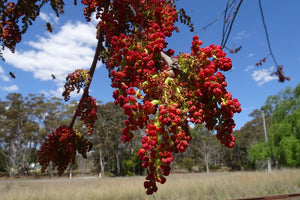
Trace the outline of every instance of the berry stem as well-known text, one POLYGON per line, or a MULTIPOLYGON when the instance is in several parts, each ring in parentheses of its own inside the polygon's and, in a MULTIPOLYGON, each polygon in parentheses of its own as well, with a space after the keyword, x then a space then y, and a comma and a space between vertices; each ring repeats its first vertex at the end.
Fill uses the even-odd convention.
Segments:
MULTIPOLYGON (((87 84, 82 95, 81 99, 87 96, 88 96, 89 90, 89 86, 90 88, 91 83, 95 70, 97 63, 99 59, 100 54, 103 52, 104 48, 102 44, 103 42, 103 31, 101 31, 100 35, 99 33, 98 41, 96 49, 93 60, 92 64, 89 71, 90 76, 89 80, 90 79, 87 84)), ((79 103, 77 107, 77 108, 74 114, 71 122, 69 126, 71 128, 73 127, 76 120, 77 115, 75 114, 77 113, 79 108, 79 103)))

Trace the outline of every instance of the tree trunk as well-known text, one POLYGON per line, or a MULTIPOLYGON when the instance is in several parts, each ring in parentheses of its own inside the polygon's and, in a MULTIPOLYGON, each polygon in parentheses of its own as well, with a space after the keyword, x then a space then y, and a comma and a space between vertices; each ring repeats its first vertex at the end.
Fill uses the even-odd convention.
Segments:
POLYGON ((72 177, 71 164, 72 163, 69 163, 67 168, 67 172, 69 175, 70 180, 72 177))
POLYGON ((206 167, 206 172, 209 173, 210 172, 209 169, 210 155, 209 148, 208 150, 208 146, 209 145, 205 144, 205 152, 204 159, 206 167))
POLYGON ((14 142, 12 141, 10 145, 10 150, 9 150, 11 154, 9 157, 9 171, 11 179, 12 180, 14 176, 17 171, 15 170, 17 170, 16 163, 16 150, 14 142))
POLYGON ((86 159, 85 159, 81 156, 80 155, 81 167, 81 176, 84 176, 85 175, 86 165, 86 159))
POLYGON ((120 173, 120 161, 118 152, 115 154, 116 158, 117 171, 117 175, 121 174, 120 173))
POLYGON ((51 160, 48 167, 49 171, 49 174, 52 179, 53 176, 53 163, 51 160))
MULTIPOLYGON (((206 172, 209 173, 210 172, 209 167, 209 163, 207 158, 205 158, 206 172)), ((206 156, 205 155, 205 157, 206 157, 206 156)))
POLYGON ((103 161, 104 159, 102 155, 102 150, 99 150, 99 159, 100 169, 99 178, 101 178, 104 174, 104 162, 103 161))

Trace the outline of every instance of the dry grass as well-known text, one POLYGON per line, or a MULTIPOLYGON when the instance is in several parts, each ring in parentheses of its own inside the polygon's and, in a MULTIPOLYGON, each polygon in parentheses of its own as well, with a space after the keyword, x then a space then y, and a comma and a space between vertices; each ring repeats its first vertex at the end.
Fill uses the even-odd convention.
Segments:
POLYGON ((220 199, 228 199, 246 197, 251 197, 265 195, 269 195, 293 193, 300 193, 300 169, 285 169, 287 170, 274 171, 270 173, 264 172, 234 172, 202 174, 171 174, 168 178, 167 182, 163 185, 159 185, 159 191, 155 194, 151 196, 147 196, 143 187, 144 177, 107 178, 99 179, 68 179, 36 180, 28 182, 22 182, 18 181, 11 183, 6 183, 0 182, 0 199, 9 200, 39 200, 37 199, 46 200, 91 200, 120 199, 124 200, 145 199, 157 199, 161 200, 170 199, 190 200, 195 199, 213 200, 220 199))

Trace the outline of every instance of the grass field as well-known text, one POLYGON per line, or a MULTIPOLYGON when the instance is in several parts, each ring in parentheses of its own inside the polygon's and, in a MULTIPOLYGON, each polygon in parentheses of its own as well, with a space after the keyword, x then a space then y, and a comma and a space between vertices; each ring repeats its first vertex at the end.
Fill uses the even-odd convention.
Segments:
POLYGON ((22 180, 18 180, 11 183, 0 181, 0 199, 3 200, 89 200, 115 199, 130 200, 154 199, 165 200, 185 200, 202 199, 206 200, 229 199, 269 195, 295 193, 300 193, 300 169, 286 169, 284 170, 268 172, 234 172, 214 173, 204 174, 206 173, 186 174, 171 174, 164 185, 159 185, 159 189, 157 193, 151 196, 147 196, 143 187, 144 177, 105 178, 99 179, 93 178, 87 179, 71 178, 73 179, 61 178, 48 180, 42 179, 38 179, 30 181, 22 180))

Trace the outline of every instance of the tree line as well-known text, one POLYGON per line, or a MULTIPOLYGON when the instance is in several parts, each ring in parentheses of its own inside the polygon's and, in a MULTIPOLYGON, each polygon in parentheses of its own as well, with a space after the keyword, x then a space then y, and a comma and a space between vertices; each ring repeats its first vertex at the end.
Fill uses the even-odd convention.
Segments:
MULTIPOLYGON (((234 132, 236 139, 236 145, 231 149, 224 148, 217 140, 214 131, 208 131, 202 124, 191 128, 190 132, 192 139, 186 152, 176 155, 173 164, 173 169, 184 169, 190 171, 203 171, 208 172, 223 168, 231 170, 252 170, 265 168, 267 159, 271 159, 272 168, 291 167, 300 167, 300 162, 300 84, 293 89, 289 87, 275 95, 269 96, 262 107, 253 111, 250 115, 253 119, 245 124, 241 129, 234 132), (263 111, 265 115, 265 123, 267 130, 268 141, 265 140, 262 115, 263 111)), ((57 124, 69 124, 72 116, 76 110, 77 102, 73 101, 68 104, 63 103, 62 99, 56 98, 47 98, 43 95, 30 94, 25 97, 18 93, 9 93, 4 100, 0 100, 0 175, 30 175, 30 170, 38 161, 36 154, 46 135, 55 131, 57 124)), ((141 167, 141 162, 138 158, 137 151, 141 146, 140 142, 144 132, 140 130, 132 141, 125 143, 121 143, 121 134, 126 116, 121 108, 111 102, 104 104, 98 101, 98 119, 95 125, 94 133, 89 138, 93 145, 92 150, 88 156, 88 167, 91 172, 118 176, 129 175, 140 175, 145 174, 145 169, 141 167)), ((83 132, 88 128, 79 120, 75 125, 75 129, 83 132)), ((83 163, 68 166, 68 171, 78 168, 82 168, 83 163)), ((47 173, 53 173, 50 165, 47 173)), ((77 162, 83 162, 81 158, 77 162)))

